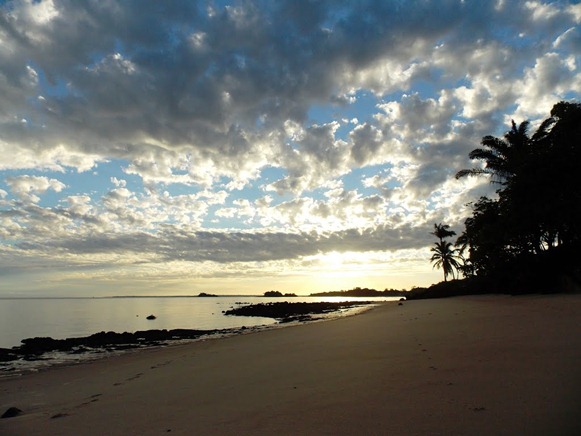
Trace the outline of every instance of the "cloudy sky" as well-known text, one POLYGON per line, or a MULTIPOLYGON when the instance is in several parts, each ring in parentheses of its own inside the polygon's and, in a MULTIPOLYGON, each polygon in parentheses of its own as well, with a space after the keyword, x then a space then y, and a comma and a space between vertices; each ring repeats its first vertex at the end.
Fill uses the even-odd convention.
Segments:
POLYGON ((432 224, 446 221, 460 234, 471 202, 493 190, 486 179, 452 177, 460 169, 473 166, 466 156, 486 134, 502 135, 511 121, 546 119, 554 102, 578 100, 581 94, 581 4, 575 2, 447 0, 339 1, 314 0, 214 1, 17 0, 0 2, 0 295, 121 295, 223 293, 261 293, 267 290, 304 293, 364 286, 380 289, 422 286, 440 281, 442 273, 429 265, 432 224))

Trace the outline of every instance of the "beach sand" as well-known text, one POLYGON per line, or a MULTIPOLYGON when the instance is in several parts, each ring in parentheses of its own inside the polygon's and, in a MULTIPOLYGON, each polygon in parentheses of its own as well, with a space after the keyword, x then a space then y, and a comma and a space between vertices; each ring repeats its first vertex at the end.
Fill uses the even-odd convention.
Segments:
POLYGON ((23 415, 0 420, 0 435, 221 435, 342 435, 580 435, 581 427, 581 295, 546 295, 542 296, 481 296, 388 303, 356 316, 171 347, 141 351, 117 357, 0 380, 0 413, 13 406, 23 410, 23 415))

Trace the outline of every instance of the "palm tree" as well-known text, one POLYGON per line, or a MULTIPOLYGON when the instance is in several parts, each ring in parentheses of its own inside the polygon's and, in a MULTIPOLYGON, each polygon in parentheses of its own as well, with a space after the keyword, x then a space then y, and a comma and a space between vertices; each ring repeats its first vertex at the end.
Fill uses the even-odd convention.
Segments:
POLYGON ((434 224, 434 232, 431 232, 432 235, 436 236, 439 240, 441 243, 445 239, 452 236, 456 235, 456 232, 452 230, 448 230, 450 229, 450 225, 439 223, 441 224, 434 224))
POLYGON ((447 277, 451 274, 453 280, 455 277, 454 270, 459 270, 461 266, 459 261, 460 257, 456 254, 457 250, 451 248, 453 244, 445 241, 435 242, 435 246, 430 249, 434 254, 432 255, 431 260, 438 269, 442 268, 444 273, 444 280, 447 281, 447 277))
POLYGON ((519 166, 523 164, 523 158, 527 152, 531 142, 527 132, 529 125, 529 121, 524 121, 517 127, 516 123, 512 121, 512 129, 506 133, 503 138, 498 138, 490 135, 483 137, 481 143, 484 148, 477 148, 469 153, 469 158, 473 160, 480 160, 485 163, 484 168, 479 168, 465 169, 458 172, 455 177, 458 179, 470 175, 480 175, 484 174, 493 176, 491 181, 505 185, 518 171, 519 166))

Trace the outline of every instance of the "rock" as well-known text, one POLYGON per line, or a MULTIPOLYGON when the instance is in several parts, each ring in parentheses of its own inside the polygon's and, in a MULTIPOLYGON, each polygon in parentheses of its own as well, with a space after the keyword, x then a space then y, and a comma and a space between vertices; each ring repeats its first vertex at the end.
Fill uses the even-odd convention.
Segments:
POLYGON ((33 354, 37 355, 48 351, 59 350, 62 344, 59 340, 54 339, 50 337, 35 337, 21 340, 20 352, 29 355, 33 354))
POLYGON ((156 316, 152 314, 148 316, 145 318, 148 320, 155 320, 156 318, 156 316))
POLYGON ((19 356, 13 351, 9 349, 4 348, 0 348, 0 362, 6 362, 15 360, 19 358, 19 356))
POLYGON ((87 352, 96 352, 100 350, 119 350, 157 344, 164 341, 187 339, 195 339, 203 335, 214 334, 219 330, 199 330, 187 329, 159 330, 153 329, 144 331, 118 333, 111 331, 107 332, 103 331, 89 336, 61 339, 55 339, 48 337, 39 337, 23 339, 21 345, 10 350, 0 348, 0 362, 18 359, 23 359, 27 361, 47 360, 41 356, 48 351, 60 351, 75 354, 81 354, 87 352))
POLYGON ((350 307, 370 304, 373 302, 363 301, 357 302, 297 302, 293 303, 285 302, 262 303, 239 307, 228 310, 223 313, 226 315, 249 316, 268 317, 288 322, 293 321, 301 321, 300 317, 304 317, 308 315, 326 313, 342 310, 350 307))
POLYGON ((9 407, 0 418, 4 419, 5 418, 10 418, 15 417, 23 413, 23 411, 15 407, 9 407))

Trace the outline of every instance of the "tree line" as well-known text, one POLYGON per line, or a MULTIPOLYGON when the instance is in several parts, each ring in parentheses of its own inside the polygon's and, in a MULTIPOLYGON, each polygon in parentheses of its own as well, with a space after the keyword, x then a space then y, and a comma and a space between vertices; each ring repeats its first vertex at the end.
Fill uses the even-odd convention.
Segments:
POLYGON ((476 284, 495 288, 511 286, 516 291, 547 291, 570 287, 578 287, 581 282, 581 141, 581 103, 561 102, 553 106, 549 118, 543 121, 531 136, 528 120, 517 125, 513 120, 511 128, 503 137, 484 136, 479 147, 468 154, 471 160, 479 161, 480 165, 456 173, 456 179, 472 176, 486 176, 498 187, 495 198, 482 197, 472 204, 472 215, 465 220, 463 231, 454 243, 447 240, 457 234, 447 224, 436 224, 432 233, 438 240, 431 249, 434 266, 443 269, 445 282, 450 275, 454 279, 461 274, 476 284))

